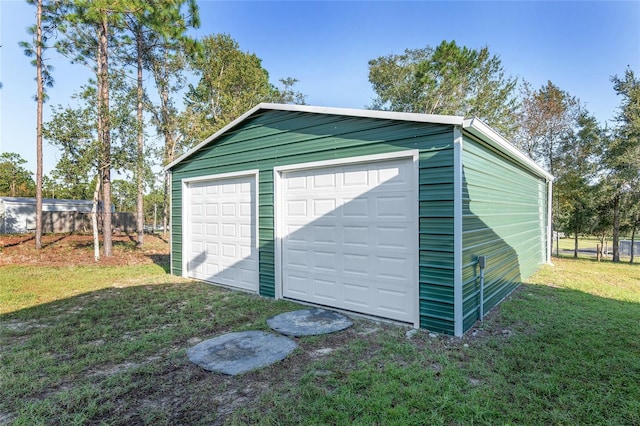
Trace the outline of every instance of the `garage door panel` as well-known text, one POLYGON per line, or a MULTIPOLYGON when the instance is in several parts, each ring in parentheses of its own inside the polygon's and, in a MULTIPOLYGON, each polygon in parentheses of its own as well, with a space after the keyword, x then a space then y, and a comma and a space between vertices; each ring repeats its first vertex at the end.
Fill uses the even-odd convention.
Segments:
POLYGON ((299 249, 289 248, 286 250, 285 261, 288 267, 300 267, 304 268, 308 266, 307 254, 307 250, 299 249))
POLYGON ((341 271, 346 274, 364 276, 362 277, 367 277, 370 273, 372 265, 371 266, 370 256, 365 254, 351 254, 345 253, 343 256, 344 265, 341 271))
POLYGON ((413 176, 406 170, 402 170, 402 171, 395 167, 383 167, 377 170, 378 178, 377 176, 379 182, 388 182, 389 185, 390 186, 400 185, 404 185, 411 182, 413 176), (393 180, 393 182, 389 182, 389 181, 393 180))
POLYGON ((185 238, 190 244, 184 245, 191 249, 187 256, 187 276, 254 291, 258 291, 259 281, 257 254, 257 245, 255 204, 256 196, 256 175, 250 175, 188 183, 185 191, 188 205, 184 219, 186 232, 185 238))
POLYGON ((231 238, 235 238, 237 235, 236 230, 237 224, 235 223, 222 223, 222 237, 231 238))
POLYGON ((332 272, 336 270, 337 266, 337 256, 335 252, 329 252, 314 250, 313 253, 312 262, 313 268, 317 271, 321 273, 326 272, 332 272))
POLYGON ((286 189, 289 191, 293 191, 303 189, 307 189, 307 180, 306 176, 298 176, 292 175, 287 179, 286 184, 286 189))
POLYGON ((282 176, 282 189, 283 217, 279 219, 285 234, 282 240, 282 274, 283 296, 414 323, 418 305, 415 297, 417 286, 417 178, 414 179, 413 159, 394 160, 284 172, 282 176))
POLYGON ((314 297, 322 303, 332 302, 332 303, 336 301, 336 291, 337 283, 333 280, 327 279, 317 278, 312 280, 312 286, 314 297))
POLYGON ((401 249, 399 250, 408 249, 406 241, 410 241, 412 234, 407 226, 379 226, 374 229, 376 240, 376 246, 382 249, 394 249, 392 250, 401 249))
POLYGON ((336 205, 336 199, 314 199, 312 202, 312 216, 307 219, 311 220, 324 217, 332 217, 335 215, 336 205))
POLYGON ((367 247, 369 246, 369 227, 362 226, 344 225, 343 228, 343 243, 348 246, 367 247))
POLYGON ((365 189, 370 188, 369 171, 367 170, 352 170, 351 168, 347 168, 344 172, 337 176, 342 176, 343 187, 350 188, 359 187, 365 189))
POLYGON ((346 282, 343 284, 344 294, 344 300, 345 307, 358 310, 366 310, 370 308, 371 304, 368 300, 371 298, 370 289, 368 285, 350 282, 346 282))
POLYGON ((206 195, 207 197, 211 196, 215 196, 220 194, 220 188, 217 186, 215 186, 208 185, 201 188, 201 193, 202 195, 206 195))
POLYGON ((235 244, 223 243, 222 246, 222 261, 228 261, 235 262, 238 258, 236 251, 236 246, 235 244))
POLYGON ((290 273, 287 278, 288 289, 288 293, 294 297, 297 295, 303 297, 308 294, 308 278, 305 276, 299 276, 294 273, 290 273))
POLYGON ((244 182, 239 184, 239 191, 237 191, 241 194, 252 194, 253 190, 252 188, 252 184, 249 182, 244 182))
POLYGON ((380 310, 387 312, 392 315, 400 316, 405 314, 407 308, 406 305, 406 299, 411 296, 405 292, 386 289, 380 289, 378 292, 378 298, 379 302, 378 306, 380 310))
POLYGON ((312 227, 313 231, 313 238, 310 242, 314 243, 327 244, 335 245, 338 241, 338 236, 335 227, 330 225, 315 225, 312 227))
POLYGON ((236 202, 225 202, 227 203, 222 203, 222 216, 225 217, 231 217, 235 218, 237 214, 236 211, 236 202))
POLYGON ((219 243, 213 242, 208 242, 206 245, 206 253, 210 255, 216 256, 219 255, 219 243))
POLYGON ((199 205, 195 205, 191 206, 192 210, 191 209, 191 214, 194 218, 197 217, 202 216, 202 206, 198 204, 199 205))
POLYGON ((250 221, 251 217, 254 213, 253 209, 252 208, 252 204, 247 202, 240 202, 239 205, 239 216, 244 219, 250 221))
POLYGON ((245 239, 249 239, 252 237, 253 231, 253 227, 250 225, 241 224, 240 227, 240 238, 245 239))
POLYGON ((320 173, 312 177, 312 189, 318 189, 331 188, 335 187, 336 179, 336 175, 333 173, 320 173))
POLYGON ((227 183, 223 183, 218 186, 221 191, 222 194, 230 194, 233 196, 238 193, 237 184, 234 182, 231 182, 227 183))
POLYGON ((286 202, 286 207, 285 214, 289 217, 297 217, 302 218, 304 222, 306 222, 307 214, 307 200, 291 200, 286 202))
POLYGON ((407 282, 407 278, 406 269, 411 267, 410 262, 406 257, 393 257, 377 256, 376 261, 377 277, 384 279, 398 280, 403 282, 407 282))
POLYGON ((288 225, 286 228, 288 235, 286 238, 286 241, 291 244, 299 243, 303 244, 307 242, 309 237, 308 235, 312 230, 307 228, 302 225, 288 225))
POLYGON ((344 203, 343 213, 343 217, 354 218, 367 218, 370 214, 370 202, 369 198, 361 197, 363 198, 347 198, 343 199, 344 203))
POLYGON ((382 196, 376 197, 376 210, 378 218, 391 218, 408 220, 407 214, 410 210, 411 206, 411 201, 407 195, 386 195, 382 196))
POLYGON ((209 277, 214 277, 218 275, 220 275, 221 269, 220 271, 220 266, 216 264, 209 264, 211 263, 203 265, 206 272, 206 276, 209 277))
POLYGON ((219 224, 215 223, 207 223, 206 226, 206 236, 209 237, 215 237, 219 236, 219 224))

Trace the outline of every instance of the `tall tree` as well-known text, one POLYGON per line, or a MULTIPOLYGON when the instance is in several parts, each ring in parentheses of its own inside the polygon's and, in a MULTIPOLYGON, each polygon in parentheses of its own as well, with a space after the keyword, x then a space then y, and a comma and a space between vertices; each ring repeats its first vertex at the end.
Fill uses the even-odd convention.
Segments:
POLYGON ((95 109, 92 103, 86 101, 88 97, 94 98, 96 90, 87 88, 79 96, 82 103, 75 108, 58 105, 52 109, 52 117, 44 126, 43 132, 46 139, 60 150, 60 158, 55 168, 51 173, 53 181, 59 185, 57 196, 63 198, 86 199, 91 198, 93 192, 91 185, 99 167, 97 161, 99 149, 97 145, 97 134, 95 130, 95 109))
POLYGON ((578 258, 578 239, 581 234, 589 233, 593 227, 596 211, 595 198, 596 189, 593 183, 597 175, 602 149, 604 131, 600 127, 596 119, 585 111, 578 117, 576 130, 567 134, 561 142, 562 146, 560 150, 561 154, 557 161, 557 173, 554 188, 557 210, 555 215, 560 229, 574 235, 574 257, 578 258))
POLYGON ((137 245, 144 245, 144 181, 143 176, 145 160, 144 153, 145 149, 144 138, 144 91, 143 78, 145 50, 145 37, 144 28, 140 19, 134 14, 128 20, 128 25, 130 30, 133 34, 135 42, 136 85, 137 84, 136 96, 137 100, 137 139, 135 178, 137 187, 136 202, 136 221, 137 245))
POLYGON ((28 57, 35 57, 32 62, 36 69, 36 80, 37 84, 36 101, 37 105, 36 110, 36 216, 35 247, 39 250, 42 246, 42 190, 43 168, 42 136, 43 104, 46 98, 45 87, 53 87, 52 67, 44 62, 44 52, 48 48, 47 41, 55 28, 55 8, 44 4, 42 0, 27 0, 31 4, 36 4, 36 24, 28 29, 28 33, 32 36, 32 43, 22 41, 20 45, 28 57), (43 18, 46 23, 43 25, 43 18))
POLYGON ((517 103, 515 92, 517 79, 506 76, 499 57, 490 53, 486 46, 478 50, 458 46, 455 41, 443 41, 439 46, 405 50, 404 54, 394 54, 380 57, 369 61, 369 79, 377 96, 371 108, 407 112, 472 116, 479 117, 508 137, 512 135, 515 127, 515 114, 517 103))
POLYGON ((623 77, 613 76, 611 80, 618 95, 622 97, 620 108, 616 118, 616 128, 604 155, 604 163, 608 172, 607 180, 610 190, 613 207, 613 262, 619 262, 619 242, 621 223, 621 208, 625 202, 624 198, 640 191, 640 82, 631 68, 627 68, 623 77))
POLYGON ((186 111, 190 118, 191 126, 185 130, 189 139, 194 143, 199 142, 221 128, 246 111, 261 102, 271 98, 273 88, 269 81, 268 71, 262 67, 261 60, 254 54, 241 51, 237 42, 225 33, 205 37, 201 42, 200 50, 191 60, 191 66, 199 79, 197 85, 190 85, 185 97, 186 111))
MULTIPOLYGON (((86 63, 91 62, 95 64, 95 69, 97 85, 96 97, 97 103, 97 132, 100 150, 98 156, 102 193, 103 206, 111 206, 111 170, 112 166, 111 151, 111 135, 109 86, 110 80, 110 47, 113 43, 116 36, 121 34, 125 18, 128 13, 142 13, 153 8, 156 3, 142 0, 65 0, 63 3, 65 12, 64 17, 68 24, 62 30, 66 37, 58 45, 60 51, 69 56, 75 61, 86 63)), ((103 214, 103 248, 105 257, 112 256, 111 217, 111 209, 105 208, 103 214)))
MULTIPOLYGON (((93 80, 83 87, 71 96, 72 105, 65 106, 59 105, 52 107, 51 119, 44 124, 43 133, 46 139, 60 150, 60 159, 51 174, 50 190, 55 190, 58 197, 88 199, 92 197, 95 176, 100 175, 100 148, 96 126, 97 117, 96 86, 93 80)), ((109 117, 111 125, 112 145, 111 150, 112 168, 122 173, 133 170, 135 166, 132 162, 137 127, 134 116, 130 113, 135 107, 135 92, 128 79, 120 74, 111 77, 111 96, 115 101, 109 117)))
MULTIPOLYGON (((159 100, 158 104, 146 103, 151 114, 153 123, 164 142, 162 164, 173 161, 176 146, 179 141, 178 126, 178 111, 175 105, 175 99, 184 86, 186 79, 183 74, 186 67, 186 55, 194 51, 196 42, 185 35, 188 28, 197 28, 199 24, 199 12, 195 0, 176 0, 164 9, 159 8, 142 22, 136 17, 139 27, 142 31, 136 30, 137 59, 138 69, 140 71, 140 59, 144 59, 144 68, 149 70, 154 80, 159 100)), ((138 192, 138 224, 142 219, 142 193, 138 192)), ((165 176, 165 188, 168 196, 168 176, 165 176)), ((168 198, 165 207, 165 213, 168 212, 168 198)), ((164 225, 165 233, 167 228, 165 221, 164 225)), ((140 183, 141 176, 137 178, 140 183)))
POLYGON ((518 125, 519 131, 514 140, 515 144, 533 159, 545 166, 550 173, 554 175, 557 173, 557 158, 562 154, 561 150, 563 143, 571 134, 581 113, 581 104, 577 98, 548 81, 546 85, 534 91, 530 84, 526 82, 521 86, 521 105, 518 116, 518 125))
POLYGON ((0 196, 23 197, 32 197, 35 192, 35 185, 30 171, 23 166, 27 163, 19 154, 11 152, 0 153, 0 196))
MULTIPOLYGON (((144 243, 144 185, 145 163, 144 128, 144 107, 145 93, 143 85, 143 75, 146 68, 154 71, 154 67, 168 68, 167 61, 158 62, 154 60, 157 56, 157 52, 170 46, 176 47, 180 44, 182 48, 188 43, 185 34, 188 27, 199 27, 199 21, 198 7, 195 0, 177 0, 169 2, 154 0, 152 8, 130 13, 126 20, 127 27, 133 41, 134 50, 127 62, 135 63, 137 84, 137 115, 138 127, 135 176, 137 186, 136 217, 136 224, 139 246, 144 243)), ((169 97, 161 93, 162 103, 169 97)))
POLYGON ((294 89, 294 86, 300 81, 296 79, 291 77, 289 77, 278 79, 282 87, 274 89, 274 96, 272 102, 287 104, 306 105, 306 95, 299 91, 294 89))

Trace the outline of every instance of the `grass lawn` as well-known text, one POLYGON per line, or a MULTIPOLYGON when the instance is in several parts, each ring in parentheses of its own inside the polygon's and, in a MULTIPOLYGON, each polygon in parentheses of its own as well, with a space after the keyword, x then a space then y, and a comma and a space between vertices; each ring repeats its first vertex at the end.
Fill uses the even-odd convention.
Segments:
POLYGON ((0 424, 32 425, 105 424, 263 424, 432 425, 445 424, 581 424, 640 425, 640 265, 554 258, 555 267, 546 266, 463 338, 435 335, 422 330, 408 339, 407 328, 356 318, 353 327, 341 333, 296 339, 300 347, 284 361, 268 368, 233 377, 207 372, 187 361, 186 350, 198 342, 223 333, 250 329, 267 330, 265 319, 298 306, 169 276, 161 265, 49 267, 0 266, 0 366, 0 424))

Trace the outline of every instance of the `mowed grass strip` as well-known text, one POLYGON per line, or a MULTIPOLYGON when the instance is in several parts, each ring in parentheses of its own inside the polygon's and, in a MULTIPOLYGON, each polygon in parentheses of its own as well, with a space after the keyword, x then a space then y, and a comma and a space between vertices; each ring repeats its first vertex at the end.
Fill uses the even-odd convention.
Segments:
POLYGON ((111 267, 98 265, 94 266, 63 266, 59 267, 51 266, 5 266, 0 269, 2 276, 2 284, 0 288, 0 315, 39 305, 69 298, 82 294, 115 287, 128 287, 146 283, 156 283, 176 282, 176 278, 168 275, 162 265, 147 264, 142 265, 111 267))
POLYGON ((252 329, 267 330, 265 318, 300 306, 169 276, 155 264, 130 267, 43 268, 47 272, 35 273, 33 267, 10 267, 12 291, 0 290, 11 311, 0 316, 0 423, 14 424, 363 424, 640 424, 640 266, 567 259, 554 259, 555 267, 545 267, 463 338, 430 335, 424 330, 407 339, 407 328, 355 318, 354 328, 341 333, 297 339, 300 348, 282 362, 235 378, 206 372, 186 360, 186 349, 203 339, 228 332, 252 329), (49 295, 25 301, 24 294, 37 294, 39 290, 49 295))

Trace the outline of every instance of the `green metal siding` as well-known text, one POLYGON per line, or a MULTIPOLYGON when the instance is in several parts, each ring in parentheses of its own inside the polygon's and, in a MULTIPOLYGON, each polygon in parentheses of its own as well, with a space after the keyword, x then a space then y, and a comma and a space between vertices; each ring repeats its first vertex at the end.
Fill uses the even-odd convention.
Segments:
POLYGON ((260 284, 260 295, 275 297, 274 258, 274 207, 273 168, 277 166, 392 152, 410 149, 419 149, 419 294, 420 326, 431 330, 452 334, 454 325, 453 310, 453 126, 333 115, 270 110, 257 113, 174 167, 172 171, 172 273, 182 275, 182 179, 192 177, 259 169, 259 203, 258 208, 260 284))
POLYGON ((463 303, 463 330, 470 328, 479 317, 479 271, 476 260, 479 255, 487 255, 487 266, 485 270, 484 310, 485 314, 532 274, 546 258, 546 180, 532 174, 508 159, 466 135, 464 139, 463 157, 463 244, 462 267, 463 303))

